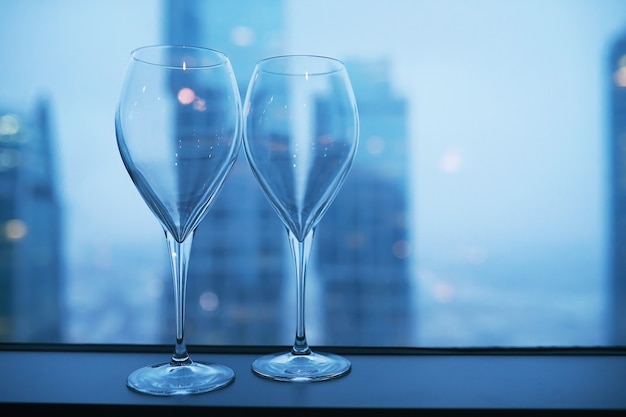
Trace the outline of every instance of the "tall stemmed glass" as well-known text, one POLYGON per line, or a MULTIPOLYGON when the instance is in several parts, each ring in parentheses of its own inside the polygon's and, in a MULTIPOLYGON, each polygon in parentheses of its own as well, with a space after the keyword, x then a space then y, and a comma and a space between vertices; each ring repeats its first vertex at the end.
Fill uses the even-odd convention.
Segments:
POLYGON ((139 48, 131 53, 115 118, 117 144, 124 164, 137 189, 163 228, 169 251, 173 275, 176 322, 176 339, 174 352, 169 362, 143 367, 131 373, 127 380, 128 387, 138 392, 164 396, 203 393, 223 387, 234 381, 234 370, 220 364, 195 362, 189 357, 184 336, 185 298, 188 264, 194 233, 223 185, 236 160, 241 143, 241 100, 229 58, 219 51, 195 47, 158 45, 139 48))
POLYGON ((351 365, 347 359, 331 353, 312 352, 308 344, 305 332, 305 278, 316 227, 340 189, 351 167, 357 150, 359 125, 357 108, 349 78, 343 63, 333 58, 305 55, 289 55, 269 58, 258 62, 252 74, 244 103, 244 149, 251 168, 267 198, 286 227, 295 266, 297 297, 296 327, 295 340, 291 351, 263 356, 253 361, 252 368, 257 375, 280 381, 323 381, 349 373, 351 365))

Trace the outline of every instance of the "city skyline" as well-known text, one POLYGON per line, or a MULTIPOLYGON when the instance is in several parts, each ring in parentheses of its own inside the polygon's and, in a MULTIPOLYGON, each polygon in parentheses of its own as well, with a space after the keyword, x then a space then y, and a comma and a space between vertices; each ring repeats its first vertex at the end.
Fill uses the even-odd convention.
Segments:
MULTIPOLYGON (((468 299, 470 291, 488 293, 495 284, 485 277, 495 274, 495 264, 509 271, 520 258, 535 260, 536 275, 507 277, 511 288, 538 276, 536 285, 549 285, 555 276, 576 276, 597 294, 603 294, 607 244, 607 187, 605 179, 608 105, 606 69, 609 45, 626 29, 626 12, 620 2, 498 2, 483 0, 472 2, 450 1, 438 2, 392 2, 353 21, 356 2, 321 2, 305 11, 298 2, 286 1, 288 20, 285 51, 330 54, 348 61, 365 57, 389 62, 393 91, 409 99, 410 176, 414 185, 410 209, 415 245, 412 249, 413 279, 421 289, 420 302, 430 308, 433 322, 481 303, 468 299), (584 263, 585 267, 567 271, 546 260, 544 251, 563 254, 556 258, 584 263), (337 13, 324 13, 331 5, 337 13)), ((76 3, 42 1, 34 7, 28 2, 5 3, 0 21, 7 29, 2 50, 9 64, 0 70, 3 86, 0 104, 18 108, 29 107, 41 93, 50 97, 59 141, 59 177, 65 223, 69 289, 66 302, 89 309, 86 299, 108 280, 116 289, 102 292, 112 299, 148 302, 140 287, 153 288, 155 295, 170 288, 154 278, 168 272, 161 231, 128 179, 114 145, 113 112, 129 51, 137 46, 160 42, 161 1, 76 3), (71 16, 75 12, 83 16, 68 23, 52 16, 71 16), (121 261, 139 256, 146 257, 142 265, 121 261), (37 32, 19 30, 40 21, 37 32), (123 287, 131 280, 140 283, 137 289, 123 287), (111 31, 106 21, 114 21, 119 30, 111 31), (105 42, 96 42, 104 32, 109 34, 105 42), (144 249, 143 254, 129 252, 138 246, 144 249)), ((455 336, 440 337, 435 325, 427 320, 418 339, 454 343, 455 336)), ((595 306, 584 329, 595 327, 601 314, 595 306)), ((549 320, 555 327, 566 312, 552 312, 549 320)), ((70 338, 88 336, 84 330, 70 331, 70 338)), ((603 341, 603 333, 593 333, 591 341, 603 341)), ((479 313, 474 311, 467 321, 469 328, 479 313)), ((109 313, 114 327, 119 314, 109 313)), ((138 339, 147 337, 140 330, 137 323, 138 339)), ((361 145, 376 148, 376 141, 361 145)))
MULTIPOLYGON (((344 185, 322 220, 313 243, 313 251, 307 281, 307 312, 317 312, 309 322, 311 342, 334 344, 343 343, 409 345, 414 332, 411 326, 408 253, 410 248, 407 216, 406 101, 390 92, 390 73, 379 61, 364 61, 347 66, 353 69, 351 79, 360 108, 360 136, 367 141, 374 136, 380 150, 362 149, 344 185)), ((191 329, 205 329, 198 340, 208 343, 236 344, 244 340, 253 340, 261 344, 289 343, 294 330, 295 274, 282 225, 262 194, 243 154, 228 182, 195 235, 189 270, 187 323, 191 329)), ((265 1, 260 11, 245 9, 245 1, 178 1, 169 2, 171 20, 166 23, 167 43, 211 44, 221 50, 230 50, 232 62, 254 64, 256 57, 281 54, 281 45, 271 40, 283 38, 282 0, 265 1), (240 46, 237 35, 242 30, 257 40, 240 46), (217 8, 222 13, 211 13, 217 8)), ((172 299, 165 292, 163 304, 170 307, 164 311, 164 317, 172 317, 172 299)), ((317 115, 316 124, 323 125, 324 115, 317 115)), ((245 77, 238 84, 244 85, 249 81, 245 77)), ((323 99, 317 106, 323 109, 323 99)))

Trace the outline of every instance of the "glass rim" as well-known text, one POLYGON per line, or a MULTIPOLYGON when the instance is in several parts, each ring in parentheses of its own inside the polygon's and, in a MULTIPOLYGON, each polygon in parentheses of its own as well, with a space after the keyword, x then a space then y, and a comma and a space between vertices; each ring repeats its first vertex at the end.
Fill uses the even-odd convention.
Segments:
POLYGON ((212 68, 230 64, 230 59, 224 52, 214 49, 206 47, 181 44, 155 44, 153 45, 147 45, 135 48, 130 53, 130 57, 132 61, 139 62, 147 65, 151 65, 165 68, 178 69, 201 69, 212 68), (188 62, 184 61, 184 66, 177 65, 173 65, 171 60, 165 59, 151 59, 145 54, 151 51, 167 51, 165 50, 178 51, 190 51, 203 53, 207 57, 211 57, 211 62, 207 63, 203 60, 200 60, 200 63, 194 62, 188 62))
POLYGON ((300 76, 304 75, 307 77, 328 75, 346 70, 344 62, 337 58, 322 55, 308 54, 284 54, 265 58, 258 61, 255 67, 255 71, 273 75, 294 76, 300 76), (305 67, 308 69, 291 69, 281 63, 296 60, 307 62, 315 63, 315 67, 305 67), (307 68, 323 68, 324 69, 309 69, 307 68), (318 63, 325 63, 322 67, 318 63))

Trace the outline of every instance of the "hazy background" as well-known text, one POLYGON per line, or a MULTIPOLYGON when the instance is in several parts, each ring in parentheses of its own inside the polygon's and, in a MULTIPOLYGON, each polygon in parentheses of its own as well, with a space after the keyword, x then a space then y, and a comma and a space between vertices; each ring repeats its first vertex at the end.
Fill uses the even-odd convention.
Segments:
MULTIPOLYGON (((287 0, 287 53, 315 53, 343 58, 386 58, 391 64, 395 91, 410 100, 410 156, 411 160, 414 282, 421 324, 416 344, 476 342, 484 334, 509 332, 510 343, 542 343, 560 328, 559 340, 567 344, 601 344, 605 342, 607 174, 608 53, 611 43, 626 30, 626 2, 621 0, 439 1, 308 1, 287 0), (497 314, 502 306, 521 309, 527 329, 503 322, 497 314), (438 330, 443 322, 454 326, 454 338, 442 338, 438 330)), ((68 340, 106 341, 124 319, 111 310, 112 319, 80 324, 80 313, 103 291, 112 291, 138 305, 135 314, 146 314, 146 327, 133 337, 149 341, 156 323, 150 319, 154 306, 144 284, 168 268, 162 232, 129 180, 116 149, 113 118, 118 95, 129 52, 139 46, 161 42, 161 1, 4 0, 0 5, 0 105, 28 109, 40 94, 51 98, 57 138, 57 162, 66 231, 68 340)))

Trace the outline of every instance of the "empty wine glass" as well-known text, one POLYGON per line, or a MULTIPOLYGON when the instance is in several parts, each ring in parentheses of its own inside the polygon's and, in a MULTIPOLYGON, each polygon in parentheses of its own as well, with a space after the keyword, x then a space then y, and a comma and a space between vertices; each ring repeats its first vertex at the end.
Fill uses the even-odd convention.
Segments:
POLYGON ((357 108, 348 74, 342 61, 327 57, 306 55, 291 55, 268 58, 258 62, 253 72, 244 101, 244 149, 251 168, 267 198, 286 227, 296 271, 296 330, 294 343, 290 351, 262 356, 253 362, 252 369, 258 375, 278 381, 320 381, 342 376, 350 371, 352 365, 346 358, 330 353, 313 352, 308 345, 305 333, 305 281, 310 252, 316 227, 340 189, 352 165, 357 150, 359 125, 357 108))
POLYGON ((131 54, 121 92, 115 119, 117 142, 123 163, 138 191, 163 228, 170 256, 174 287, 176 323, 176 339, 174 352, 169 362, 143 367, 131 373, 127 380, 128 387, 139 392, 162 396, 192 394, 211 391, 228 385, 235 379, 233 370, 221 364, 195 362, 189 357, 184 336, 186 282, 190 252, 195 231, 223 185, 238 155, 241 142, 241 100, 231 65, 227 56, 218 51, 198 47, 158 45, 136 49, 131 54))

